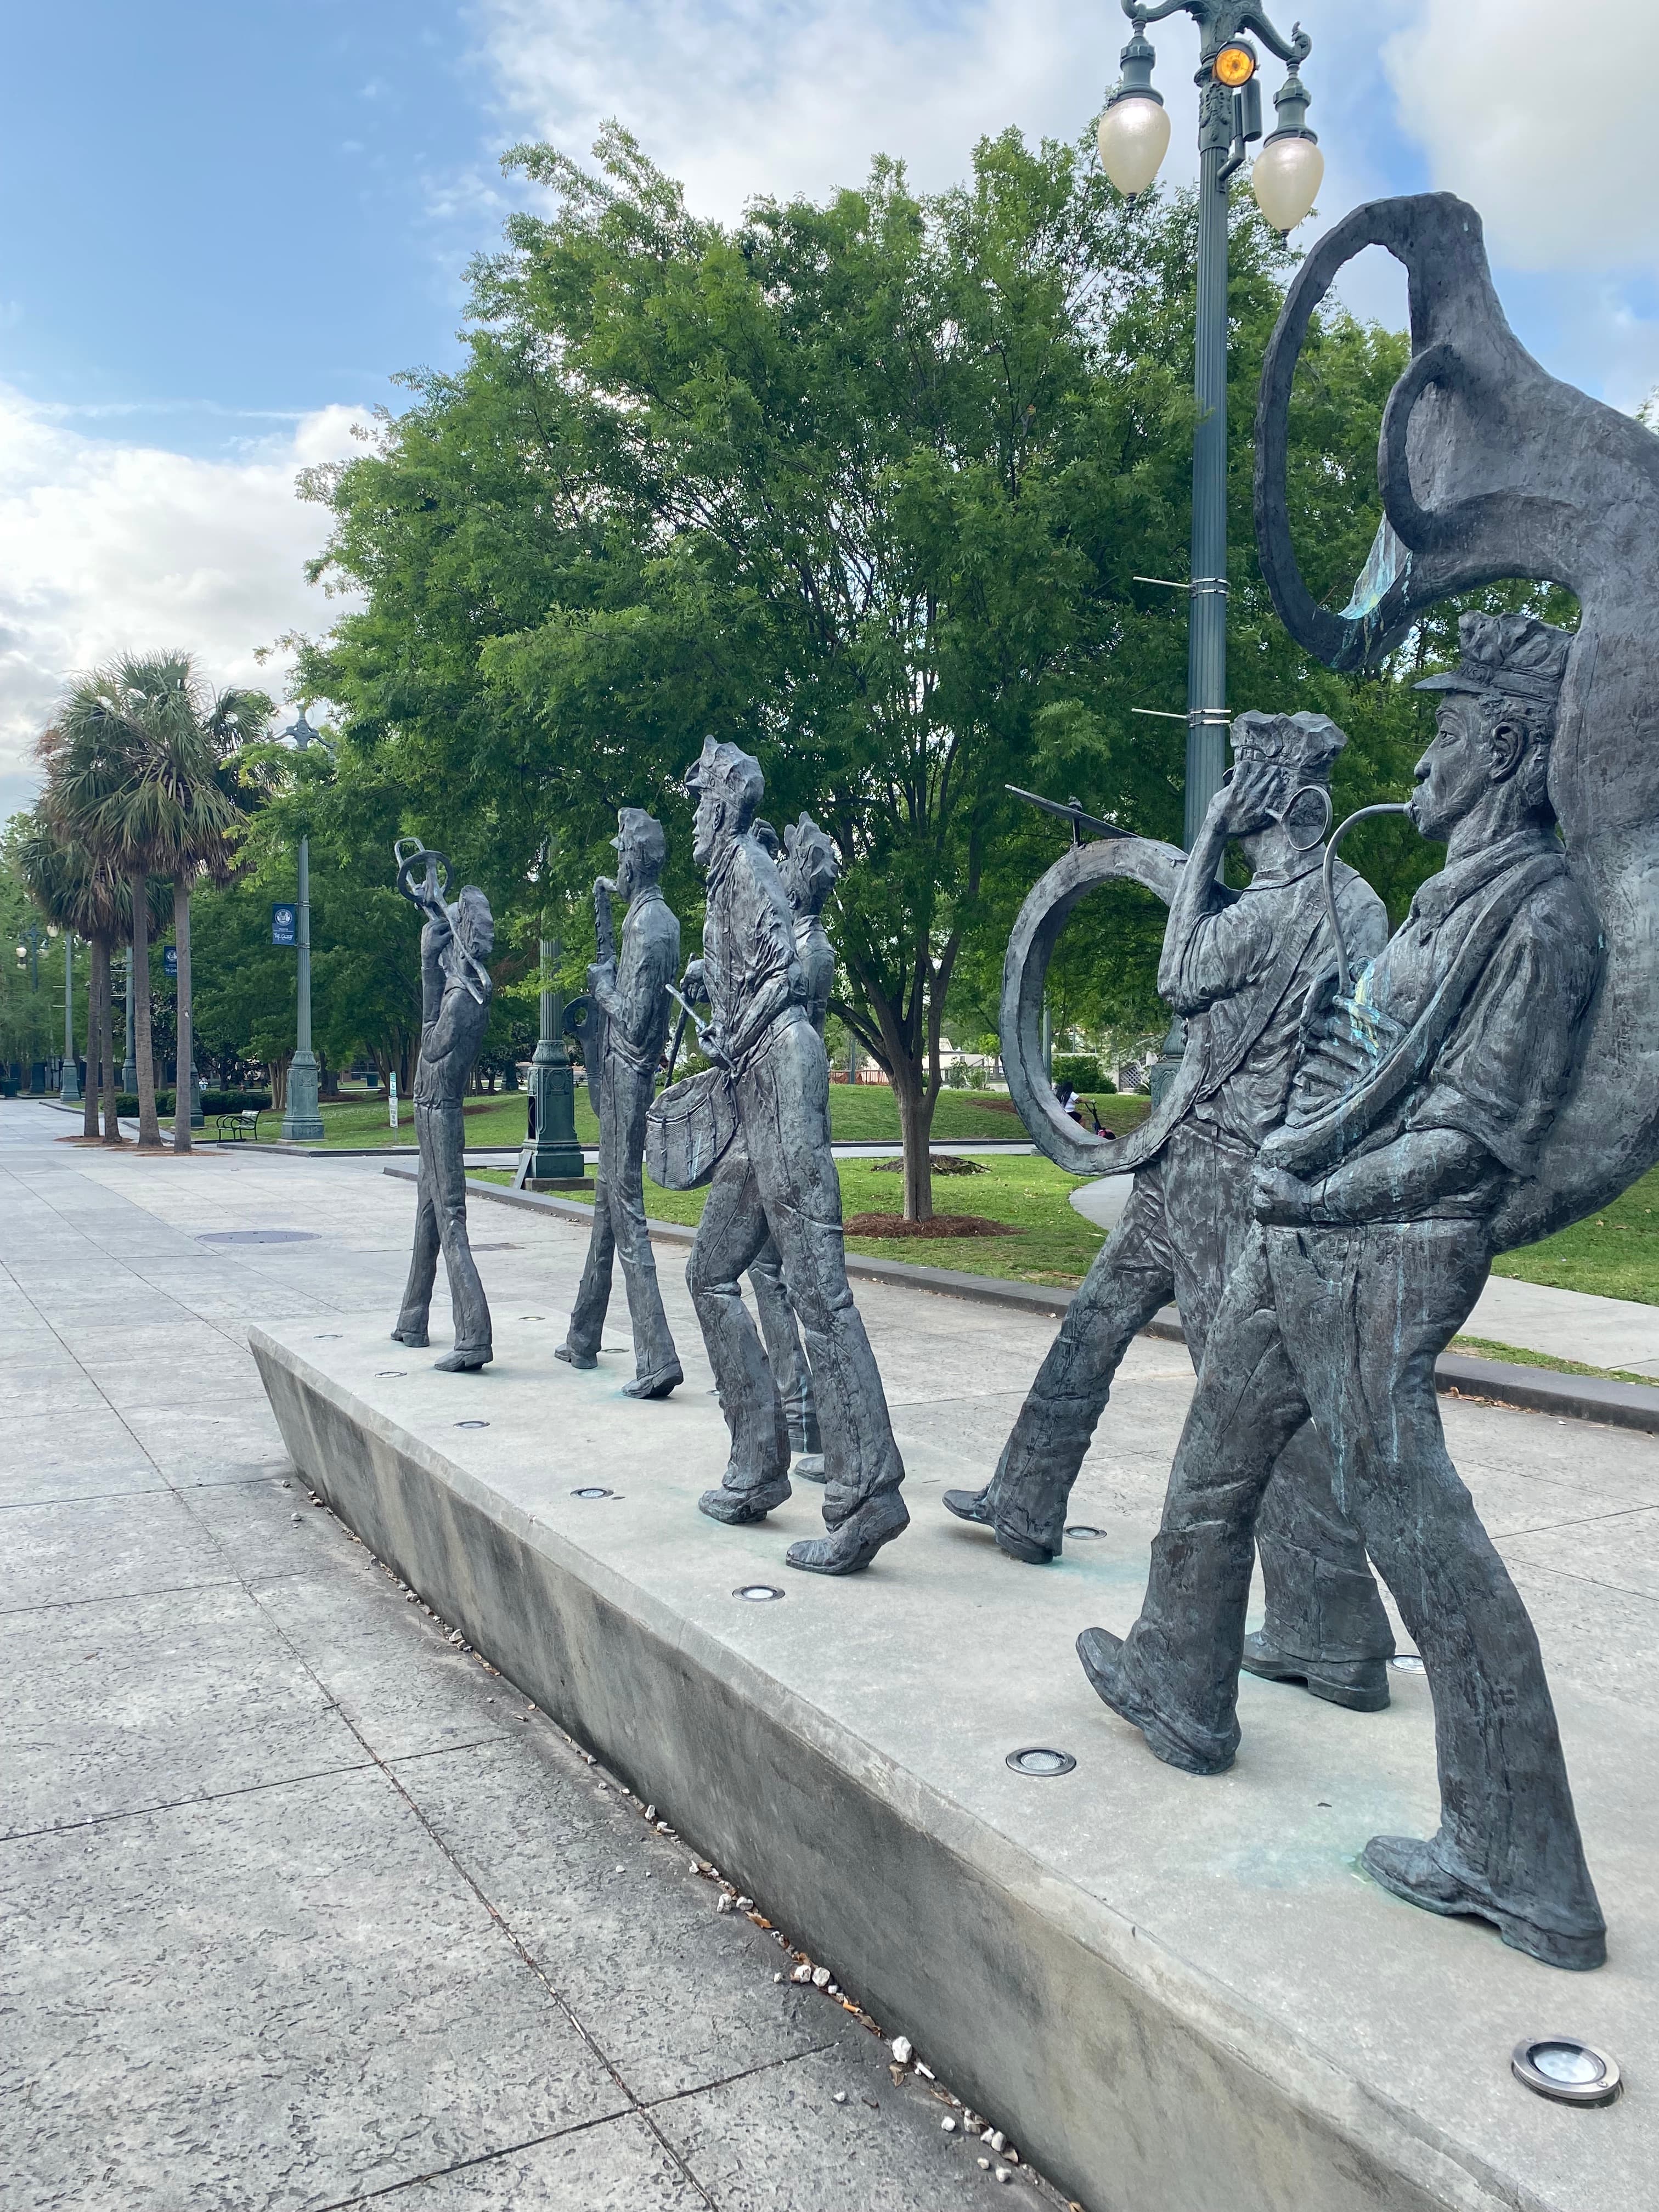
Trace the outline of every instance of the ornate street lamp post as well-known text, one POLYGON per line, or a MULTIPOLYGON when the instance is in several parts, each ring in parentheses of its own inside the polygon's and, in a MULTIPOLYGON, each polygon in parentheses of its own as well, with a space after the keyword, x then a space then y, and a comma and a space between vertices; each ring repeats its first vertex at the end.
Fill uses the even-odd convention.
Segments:
POLYGON ((81 1103, 81 1093, 76 1061, 74 1029, 73 964, 76 934, 70 930, 64 933, 65 969, 64 978, 64 1051, 62 1066, 60 1103, 66 1105, 81 1103))
POLYGON ((1151 81, 1155 52, 1145 35, 1146 26, 1181 11, 1194 16, 1200 30, 1199 210, 1195 389, 1199 410, 1194 450, 1184 842, 1190 848, 1223 775, 1226 728, 1227 479, 1226 382, 1229 186, 1263 129, 1257 55, 1244 34, 1250 32, 1290 68, 1275 102, 1279 124, 1255 161, 1251 184, 1265 217, 1282 234, 1310 214, 1323 173, 1323 158, 1305 119, 1310 99, 1297 71, 1313 44, 1297 25, 1287 41, 1252 0, 1121 0, 1134 29, 1121 57, 1124 73, 1101 118, 1097 137, 1103 167, 1116 187, 1132 199, 1152 185, 1170 145, 1170 121, 1151 81))
POLYGON ((120 1091, 126 1096, 135 1095, 137 1086, 135 1032, 135 1008, 132 956, 130 945, 124 951, 125 999, 125 1051, 120 1079, 120 1091))
MULTIPOLYGON (((585 1162, 574 1127, 573 1074, 564 1040, 564 1010, 556 974, 562 948, 556 937, 544 933, 539 939, 540 999, 538 1041, 532 1058, 529 1091, 529 1130, 514 1179, 514 1188, 538 1188, 568 1187, 585 1182, 585 1162)), ((553 847, 550 838, 539 853, 537 870, 546 892, 553 847)), ((548 930, 548 908, 543 906, 543 933, 548 930)))
MULTIPOLYGON (((297 858, 297 1000, 296 1048, 290 1064, 281 1133, 285 1141, 317 1141, 325 1135, 319 1105, 319 1071, 312 1048, 308 837, 301 836, 297 858)), ((295 723, 283 737, 301 752, 320 738, 309 724, 302 706, 295 723)))

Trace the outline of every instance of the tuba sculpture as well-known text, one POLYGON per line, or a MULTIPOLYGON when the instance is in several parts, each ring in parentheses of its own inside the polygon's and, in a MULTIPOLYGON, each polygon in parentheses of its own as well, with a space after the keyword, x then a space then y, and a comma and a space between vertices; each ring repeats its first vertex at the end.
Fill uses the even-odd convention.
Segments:
POLYGON ((1427 609, 1451 595, 1510 577, 1560 583, 1577 594, 1583 613, 1561 698, 1548 785, 1571 867, 1601 919, 1607 947, 1605 975, 1580 1048, 1580 1080, 1552 1131, 1534 1176, 1515 1188, 1493 1224, 1501 1247, 1532 1242, 1604 1205, 1659 1158, 1659 702, 1653 610, 1659 599, 1659 440, 1637 422, 1547 374, 1510 331, 1493 286, 1478 212, 1450 194, 1375 201, 1353 211, 1312 250, 1291 288, 1264 364, 1256 426, 1255 526, 1263 570, 1280 617, 1302 646, 1340 671, 1377 666, 1427 609), (1291 384, 1312 316, 1345 264, 1371 244, 1386 247, 1408 270, 1413 357, 1385 409, 1377 464, 1384 520, 1348 605, 1335 614, 1313 601, 1292 551, 1285 484, 1291 384))

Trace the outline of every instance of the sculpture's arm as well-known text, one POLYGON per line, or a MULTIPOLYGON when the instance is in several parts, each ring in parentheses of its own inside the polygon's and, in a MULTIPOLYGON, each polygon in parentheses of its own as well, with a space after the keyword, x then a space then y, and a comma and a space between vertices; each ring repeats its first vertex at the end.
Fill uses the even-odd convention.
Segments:
POLYGON ((1259 1159, 1254 1172, 1253 1201, 1258 1220, 1282 1225, 1347 1224, 1418 1218, 1440 1200, 1467 1193, 1498 1165, 1483 1145, 1458 1130, 1434 1129, 1409 1132, 1389 1145, 1345 1164, 1323 1178, 1307 1182, 1259 1159))
POLYGON ((1237 912, 1237 897, 1217 881, 1218 872, 1237 823, 1251 819, 1261 773, 1246 765, 1212 797, 1196 839, 1176 881, 1160 958, 1158 991, 1180 1015, 1201 1012, 1218 1000, 1233 995, 1249 981, 1261 958, 1249 921, 1237 912))

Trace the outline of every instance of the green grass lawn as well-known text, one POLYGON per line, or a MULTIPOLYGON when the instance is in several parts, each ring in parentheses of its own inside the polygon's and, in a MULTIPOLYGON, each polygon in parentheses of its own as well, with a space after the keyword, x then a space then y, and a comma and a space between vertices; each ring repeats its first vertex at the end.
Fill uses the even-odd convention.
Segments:
POLYGON ((1492 1267, 1494 1274, 1565 1289, 1659 1305, 1659 1168, 1644 1176, 1603 1211, 1540 1243, 1498 1257, 1492 1267))
MULTIPOLYGON (((1069 1194, 1080 1182, 1038 1156, 983 1158, 981 1174, 935 1176, 934 1200, 937 1212, 974 1216, 1009 1224, 1008 1236, 882 1238, 848 1237, 848 1250, 917 1265, 1071 1288, 1080 1283, 1104 1235, 1069 1205, 1069 1194)), ((844 1215, 902 1212, 902 1178, 869 1161, 839 1161, 844 1215)), ((693 1225, 701 1218, 707 1190, 671 1193, 647 1182, 646 1212, 654 1219, 693 1225)), ((510 1170, 474 1170, 475 1179, 508 1183, 510 1170)))
MULTIPOLYGON (((322 1148, 413 1145, 412 1107, 406 1098, 400 1103, 401 1128, 392 1129, 384 1096, 325 1102, 320 1109, 325 1132, 322 1148)), ((937 1103, 933 1134, 936 1142, 1024 1138, 1024 1127, 1006 1097, 945 1090, 937 1103)), ((900 1133, 896 1102, 888 1086, 832 1085, 830 1094, 832 1133, 839 1142, 897 1142, 900 1133)), ((467 1139, 471 1147, 517 1146, 526 1133, 527 1097, 521 1092, 470 1099, 466 1107, 467 1139)), ((1097 1101, 1103 1124, 1121 1134, 1139 1123, 1151 1106, 1148 1098, 1106 1096, 1097 1101)), ((592 1146, 598 1142, 598 1126, 584 1085, 575 1091, 576 1132, 579 1140, 592 1146)), ((280 1140, 281 1115, 274 1113, 261 1117, 260 1142, 280 1140)), ((210 1117, 205 1134, 211 1140, 214 1121, 210 1117)))

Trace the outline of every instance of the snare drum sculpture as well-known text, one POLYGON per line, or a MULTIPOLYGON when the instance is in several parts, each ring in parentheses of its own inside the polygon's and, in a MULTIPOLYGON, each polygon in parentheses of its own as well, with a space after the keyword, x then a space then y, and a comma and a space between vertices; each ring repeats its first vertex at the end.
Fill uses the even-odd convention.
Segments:
POLYGON ((588 974, 588 1006, 580 1029, 590 1093, 599 1123, 599 1154, 589 1252, 566 1337, 555 1356, 581 1370, 596 1366, 617 1257, 621 1259, 634 1338, 636 1375, 623 1394, 639 1399, 665 1399, 684 1378, 661 1300, 644 1209, 641 1171, 647 1117, 672 1010, 668 990, 679 971, 680 925, 664 899, 659 881, 667 848, 661 824, 641 809, 623 808, 618 817, 617 878, 599 878, 593 888, 599 958, 588 974), (627 902, 618 947, 612 909, 613 897, 627 902))
POLYGON ((426 1346, 437 1258, 441 1251, 450 1286, 454 1326, 454 1348, 434 1364, 441 1371, 478 1370, 492 1359, 491 1317, 467 1237, 463 1099, 488 1023, 492 987, 485 963, 493 949, 493 918, 483 892, 469 884, 453 904, 445 902, 447 869, 443 855, 421 848, 418 839, 401 839, 395 847, 398 888, 426 916, 421 939, 422 1027, 414 1095, 414 1115, 419 1156, 416 1232, 410 1269, 393 1339, 412 1347, 426 1346))
POLYGON ((713 1182, 686 1272, 732 1443, 724 1483, 699 1501, 708 1516, 734 1525, 758 1521, 790 1496, 788 1433, 776 1385, 738 1281, 775 1238, 811 1364, 824 1448, 826 1537, 796 1542, 786 1554, 790 1566, 830 1575, 860 1571, 909 1521, 900 1492, 903 1473, 876 1362, 846 1279, 839 1183, 830 1139, 828 1058, 811 1018, 790 903, 776 867, 751 831, 764 782, 757 763, 732 744, 709 742, 687 778, 698 802, 693 856, 708 878, 702 958, 686 980, 708 994, 713 1018, 698 1033, 712 1067, 666 1091, 653 1109, 647 1156, 653 1179, 673 1189, 713 1182))

